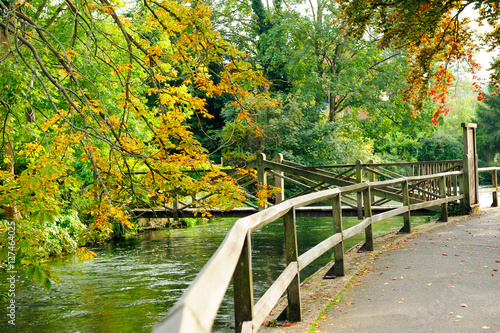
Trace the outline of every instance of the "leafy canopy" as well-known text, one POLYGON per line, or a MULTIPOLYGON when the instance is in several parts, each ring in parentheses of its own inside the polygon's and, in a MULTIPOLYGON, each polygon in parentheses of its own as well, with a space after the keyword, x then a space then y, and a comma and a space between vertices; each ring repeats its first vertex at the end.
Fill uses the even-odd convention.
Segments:
MULTIPOLYGON (((336 0, 342 5, 343 15, 341 19, 346 29, 360 39, 370 25, 374 25, 380 37, 379 48, 391 48, 404 49, 407 53, 409 72, 406 76, 408 87, 404 98, 412 104, 415 115, 422 109, 425 101, 430 99, 439 105, 432 121, 436 125, 441 114, 447 115, 449 110, 446 106, 447 89, 452 85, 454 76, 449 69, 453 63, 464 63, 473 74, 481 67, 472 56, 482 47, 492 50, 500 45, 500 7, 497 0, 467 0, 448 0, 444 1, 424 0, 403 0, 399 1, 387 0, 336 0), (467 7, 473 8, 479 12, 478 22, 485 20, 493 27, 492 31, 481 34, 471 29, 470 20, 464 13, 467 7)), ((479 95, 478 100, 484 99, 480 81, 476 76, 474 86, 479 95)), ((500 77, 496 71, 491 76, 492 83, 496 88, 500 87, 500 77)), ((498 59, 491 67, 498 67, 500 63, 498 59)))
MULTIPOLYGON (((211 10, 200 2, 147 0, 126 5, 118 1, 101 0, 77 1, 34 1, 0 1, 0 118, 5 161, 17 163, 16 171, 6 170, 0 172, 0 207, 9 206, 20 212, 16 216, 17 232, 20 238, 35 226, 54 219, 66 205, 64 201, 65 193, 70 192, 82 199, 84 206, 78 207, 91 218, 86 239, 100 240, 116 230, 112 225, 133 226, 126 209, 136 207, 170 207, 176 196, 193 196, 197 193, 206 193, 205 205, 229 209, 243 199, 242 191, 233 179, 211 163, 206 151, 194 137, 186 121, 194 115, 210 118, 204 99, 193 93, 196 89, 208 97, 229 95, 233 104, 240 105, 242 99, 254 96, 267 102, 267 95, 261 92, 268 82, 247 61, 248 56, 223 39, 211 24, 211 10), (201 174, 187 174, 183 171, 209 169, 201 174)), ((43 255, 33 256, 26 249, 36 249, 43 241, 43 232, 39 237, 27 238, 28 245, 18 248, 17 263, 25 267, 42 267, 43 255)), ((50 275, 49 269, 37 269, 36 277, 45 283, 50 275)), ((237 119, 252 122, 247 111, 241 107, 237 119)), ((7 248, 2 241, 2 263, 6 260, 7 248)))

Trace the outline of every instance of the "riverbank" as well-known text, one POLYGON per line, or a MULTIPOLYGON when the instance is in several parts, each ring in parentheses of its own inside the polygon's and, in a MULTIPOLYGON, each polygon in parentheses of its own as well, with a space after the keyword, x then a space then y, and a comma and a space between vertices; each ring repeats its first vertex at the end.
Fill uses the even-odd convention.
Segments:
MULTIPOLYGON (((420 235, 466 220, 468 216, 450 217, 447 223, 434 221, 413 227, 412 234, 402 234, 392 233, 376 238, 373 252, 357 253, 359 246, 346 253, 345 276, 332 279, 323 278, 333 263, 330 263, 305 281, 301 287, 302 312, 303 316, 302 322, 291 324, 277 320, 279 315, 286 306, 286 299, 279 303, 271 313, 266 321, 269 327, 262 327, 259 332, 272 333, 322 332, 329 314, 328 310, 336 307, 340 303, 351 305, 354 301, 350 295, 351 289, 361 285, 360 279, 365 275, 371 273, 373 269, 373 262, 388 252, 406 248, 408 243, 420 235)), ((493 209, 483 209, 482 214, 493 209)))

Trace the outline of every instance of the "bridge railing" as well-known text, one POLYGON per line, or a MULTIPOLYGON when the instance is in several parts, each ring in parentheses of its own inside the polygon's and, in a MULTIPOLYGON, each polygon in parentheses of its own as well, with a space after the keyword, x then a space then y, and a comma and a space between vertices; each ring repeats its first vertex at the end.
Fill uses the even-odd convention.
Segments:
POLYGON ((498 192, 500 189, 498 186, 497 172, 500 171, 500 167, 490 167, 488 168, 478 168, 478 173, 484 173, 491 172, 492 182, 492 187, 490 188, 485 188, 479 189, 479 193, 492 193, 492 207, 499 207, 498 196, 498 192))
MULTIPOLYGON (((275 177, 275 186, 280 188, 281 192, 276 202, 281 202, 286 197, 284 183, 299 185, 302 191, 290 196, 295 197, 316 191, 324 190, 333 186, 344 186, 361 182, 365 180, 374 181, 375 179, 384 180, 434 174, 451 171, 461 171, 463 166, 463 160, 428 161, 388 163, 375 163, 371 160, 367 163, 363 163, 359 160, 354 164, 307 166, 284 160, 281 154, 277 154, 272 161, 267 161, 264 154, 260 154, 257 158, 257 172, 259 180, 267 181, 266 174, 275 177)), ((438 181, 434 179, 413 183, 410 189, 410 196, 418 200, 425 201, 441 197, 438 181)), ((447 195, 457 195, 459 190, 458 176, 448 176, 447 183, 447 195)), ((379 198, 373 205, 383 205, 392 200, 401 201, 403 197, 386 194, 379 198)), ((344 204, 354 208, 357 199, 344 195, 344 204)), ((388 187, 384 190, 400 195, 400 191, 388 187)))
POLYGON ((231 280, 233 279, 236 332, 256 332, 286 290, 288 298, 288 316, 290 321, 300 321, 302 316, 301 312, 299 272, 321 255, 334 248, 334 274, 338 276, 344 275, 344 254, 343 241, 361 232, 365 232, 365 248, 373 251, 373 238, 372 223, 397 215, 404 215, 403 232, 411 232, 411 210, 434 206, 441 206, 441 220, 446 221, 448 217, 447 204, 464 198, 464 194, 448 196, 446 180, 450 177, 463 177, 463 173, 458 171, 419 176, 404 177, 382 181, 364 182, 313 193, 287 200, 250 216, 237 220, 216 252, 198 275, 193 283, 171 310, 165 320, 154 328, 152 332, 210 332, 218 310, 231 280), (255 231, 283 217, 285 243, 286 267, 264 295, 255 304, 253 297, 251 235, 255 231), (333 221, 333 234, 329 237, 304 253, 299 255, 297 248, 296 221, 296 209, 326 200, 331 200, 333 221), (403 206, 372 216, 371 201, 371 193, 387 186, 401 186, 403 206), (341 195, 359 193, 358 200, 362 201, 364 219, 354 226, 343 231, 341 195), (411 203, 409 191, 412 184, 437 179, 440 189, 440 197, 427 202, 411 203))

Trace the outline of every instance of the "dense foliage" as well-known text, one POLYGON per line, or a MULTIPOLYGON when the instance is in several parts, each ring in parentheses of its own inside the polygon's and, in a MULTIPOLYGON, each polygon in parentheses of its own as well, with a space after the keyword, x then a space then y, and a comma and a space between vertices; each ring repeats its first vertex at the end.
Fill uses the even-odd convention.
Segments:
MULTIPOLYGON (((406 50, 410 71, 405 75, 408 87, 404 98, 413 106, 414 112, 418 112, 423 108, 425 100, 432 99, 438 106, 432 120, 436 125, 440 114, 449 114, 449 109, 446 105, 447 89, 453 84, 454 74, 449 70, 454 63, 464 63, 471 72, 475 72, 481 67, 474 58, 474 53, 482 47, 493 50, 498 47, 500 40, 500 8, 497 1, 491 0, 484 1, 476 0, 467 1, 457 0, 436 1, 430 0, 404 0, 400 1, 384 0, 338 0, 343 7, 343 21, 350 32, 359 38, 364 35, 368 27, 373 25, 381 36, 378 47, 406 50), (465 13, 467 8, 478 10, 479 15, 478 22, 485 21, 493 27, 490 31, 480 34, 471 27, 469 18, 465 13)), ((500 76, 495 71, 491 76, 493 86, 499 87, 500 76)), ((474 85, 482 100, 482 84, 477 79, 474 85)), ((492 67, 498 67, 500 63, 497 59, 492 67)))
MULTIPOLYGON (((450 86, 462 87, 450 70, 452 62, 466 62, 471 71, 479 69, 471 56, 477 47, 462 11, 471 4, 491 23, 497 23, 497 6, 491 1, 386 1, 358 0, 273 2, 271 6, 261 0, 189 2, 185 1, 131 1, 126 4, 105 0, 51 2, 46 0, 16 1, 0 0, 0 110, 2 139, 0 155, 5 166, 0 172, 0 265, 9 268, 9 252, 14 253, 16 267, 47 287, 57 279, 45 261, 48 256, 74 251, 80 246, 101 241, 135 228, 128 211, 135 207, 172 207, 175 197, 191 198, 200 192, 207 196, 205 207, 232 208, 244 199, 243 191, 218 163, 243 165, 262 151, 270 156, 281 152, 287 160, 309 165, 351 163, 358 159, 381 161, 453 159, 461 156, 459 123, 472 119, 480 86, 474 82, 471 89, 457 89, 450 102, 445 98, 450 86), (444 120, 437 126, 439 114, 447 114, 450 107, 456 116, 444 120), (13 227, 16 234, 8 238, 13 227)), ((489 105, 478 110, 478 121, 493 124, 495 97, 489 105)), ((499 27, 489 34, 488 46, 497 46, 499 27)), ((488 142, 485 151, 491 161, 498 147, 488 142)), ((92 258, 95 254, 81 248, 81 258, 92 258)))
MULTIPOLYGON (((43 261, 45 255, 59 251, 46 245, 48 239, 56 237, 63 239, 57 220, 72 205, 88 218, 83 242, 98 241, 133 225, 125 208, 137 206, 146 207, 169 206, 176 195, 188 196, 200 192, 212 194, 205 204, 229 209, 244 197, 235 181, 211 163, 206 150, 194 137, 185 121, 193 117, 210 118, 205 101, 197 91, 208 97, 227 95, 233 105, 241 105, 243 99, 255 96, 262 104, 270 103, 264 92, 267 82, 246 60, 247 55, 223 39, 213 28, 210 19, 211 11, 206 5, 172 1, 135 3, 127 6, 106 0, 49 2, 40 0, 28 2, 0 1, 0 33, 2 45, 0 55, 0 105, 2 128, 3 159, 7 167, 0 172, 0 206, 6 218, 15 220, 16 246, 11 248, 19 270, 30 272, 30 277, 49 286, 50 268, 43 261), (182 171, 207 168, 211 171, 193 177, 182 171)), ((1 247, 0 262, 6 265, 9 249, 4 239, 1 247)), ((238 120, 252 121, 246 109, 239 108, 238 120)), ((8 234, 5 224, 1 230, 2 238, 8 234)), ((88 251, 83 257, 93 257, 88 251)))

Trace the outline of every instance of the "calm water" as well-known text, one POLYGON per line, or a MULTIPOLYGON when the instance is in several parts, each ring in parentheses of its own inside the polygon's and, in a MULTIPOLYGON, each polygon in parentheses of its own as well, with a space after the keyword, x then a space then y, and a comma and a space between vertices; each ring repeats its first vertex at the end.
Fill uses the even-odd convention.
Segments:
MULTIPOLYGON (((149 232, 118 243, 112 243, 94 250, 99 256, 92 261, 78 261, 75 256, 52 259, 51 263, 61 280, 61 285, 56 285, 48 292, 38 286, 28 283, 19 275, 16 287, 16 327, 8 325, 5 306, 0 314, 0 332, 7 332, 149 332, 153 326, 164 318, 170 308, 180 296, 215 251, 234 222, 234 219, 222 219, 208 224, 185 229, 149 232)), ((277 221, 252 234, 255 299, 257 300, 272 283, 284 266, 282 223, 277 221)), ((331 218, 305 218, 297 220, 297 228, 300 254, 331 235, 333 229, 331 218)), ((215 331, 227 333, 232 325, 232 291, 228 290, 215 325, 215 331)), ((378 235, 400 229, 403 223, 401 216, 374 224, 374 231, 378 235)), ((309 276, 330 261, 331 251, 301 272, 301 278, 309 276)), ((347 242, 346 249, 362 241, 363 233, 347 242)), ((355 218, 344 218, 345 229, 357 222, 355 218)), ((3 291, 7 288, 6 275, 0 275, 3 291)), ((413 224, 426 222, 426 218, 412 217, 413 224)))

